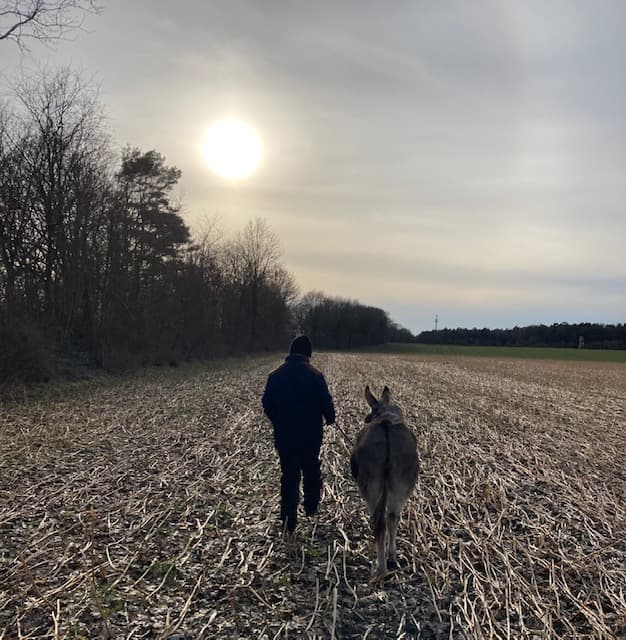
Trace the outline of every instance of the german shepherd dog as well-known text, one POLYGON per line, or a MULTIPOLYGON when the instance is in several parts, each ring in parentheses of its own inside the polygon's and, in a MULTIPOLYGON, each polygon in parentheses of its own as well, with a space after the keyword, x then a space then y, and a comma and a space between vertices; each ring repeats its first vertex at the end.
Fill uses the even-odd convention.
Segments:
POLYGON ((389 387, 385 386, 380 400, 376 399, 366 385, 365 398, 372 410, 365 418, 366 425, 358 433, 350 459, 352 476, 357 481, 361 495, 366 501, 377 546, 377 576, 384 577, 387 567, 387 549, 389 558, 389 568, 396 567, 396 536, 401 511, 416 483, 418 471, 418 458, 415 435, 405 426, 401 409, 391 402, 389 387))

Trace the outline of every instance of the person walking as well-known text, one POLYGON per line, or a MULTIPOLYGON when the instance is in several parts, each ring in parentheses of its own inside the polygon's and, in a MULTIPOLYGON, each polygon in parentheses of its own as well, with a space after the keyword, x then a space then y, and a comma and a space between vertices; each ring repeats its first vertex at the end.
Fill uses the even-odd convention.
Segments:
POLYGON ((312 352, 311 340, 302 334, 293 340, 284 363, 269 374, 262 399, 263 410, 273 425, 275 447, 279 455, 281 470, 281 506, 280 515, 284 528, 290 533, 294 532, 297 522, 297 511, 300 495, 300 480, 302 475, 303 493, 303 506, 307 515, 316 515, 319 504, 322 484, 319 456, 323 438, 323 423, 330 424, 335 423, 335 409, 324 375, 310 363, 312 352))

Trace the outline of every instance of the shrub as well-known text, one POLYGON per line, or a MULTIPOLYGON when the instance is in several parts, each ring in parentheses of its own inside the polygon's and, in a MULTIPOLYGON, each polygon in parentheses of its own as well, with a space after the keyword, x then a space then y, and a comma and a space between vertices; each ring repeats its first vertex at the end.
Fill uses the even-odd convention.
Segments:
POLYGON ((21 318, 0 318, 0 384, 5 386, 17 383, 25 383, 44 382, 48 381, 52 373, 51 355, 41 332, 37 327, 21 318))

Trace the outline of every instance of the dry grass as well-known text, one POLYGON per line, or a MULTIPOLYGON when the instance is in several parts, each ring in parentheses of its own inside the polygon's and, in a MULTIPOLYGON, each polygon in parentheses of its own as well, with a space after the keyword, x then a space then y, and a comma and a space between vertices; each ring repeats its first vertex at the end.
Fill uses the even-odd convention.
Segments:
POLYGON ((354 434, 366 410, 361 395, 364 384, 390 385, 418 437, 422 466, 418 487, 405 512, 399 534, 400 568, 383 583, 369 581, 373 550, 363 504, 348 473, 348 448, 339 432, 329 428, 323 453, 326 487, 322 513, 315 521, 302 518, 295 543, 285 544, 278 535, 278 465, 258 400, 272 360, 254 360, 207 370, 186 369, 105 385, 51 401, 35 400, 3 408, 0 421, 0 638, 423 638, 626 638, 626 367, 619 365, 329 354, 315 358, 331 383, 342 427, 354 434))

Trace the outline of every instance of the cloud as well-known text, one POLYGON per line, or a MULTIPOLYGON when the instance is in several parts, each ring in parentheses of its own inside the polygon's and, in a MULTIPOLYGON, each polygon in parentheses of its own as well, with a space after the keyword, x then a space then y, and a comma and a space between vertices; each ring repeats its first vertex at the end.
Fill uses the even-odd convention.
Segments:
POLYGON ((459 325, 484 323, 488 326, 585 319, 615 321, 626 316, 626 254, 622 246, 626 233, 624 165, 626 161, 626 82, 624 77, 626 5, 610 0, 599 5, 578 1, 503 3, 492 0, 468 3, 396 2, 271 2, 220 0, 209 3, 189 0, 172 12, 170 2, 139 0, 130 4, 112 0, 90 34, 59 46, 59 58, 80 59, 85 67, 98 71, 119 142, 157 149, 183 170, 186 218, 192 224, 206 214, 219 213, 226 226, 235 229, 251 217, 264 216, 282 239, 286 263, 303 286, 386 306, 414 329, 430 328, 435 311, 459 325), (199 141, 211 120, 225 114, 237 115, 256 124, 264 141, 265 163, 253 179, 234 187, 212 177, 204 167, 199 141))

